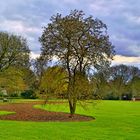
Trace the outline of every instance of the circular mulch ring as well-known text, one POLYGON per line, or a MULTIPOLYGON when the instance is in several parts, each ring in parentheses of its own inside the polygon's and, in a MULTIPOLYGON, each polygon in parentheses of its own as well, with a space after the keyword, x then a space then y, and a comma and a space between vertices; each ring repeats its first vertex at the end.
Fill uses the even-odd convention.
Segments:
POLYGON ((8 120, 25 121, 64 121, 62 122, 67 121, 89 121, 94 119, 91 117, 74 114, 73 118, 68 117, 71 115, 67 113, 57 112, 52 112, 40 109, 36 109, 32 107, 36 104, 38 104, 41 102, 31 102, 29 103, 15 103, 0 105, 0 110, 15 112, 17 113, 13 114, 5 115, 0 116, 0 120, 8 120))

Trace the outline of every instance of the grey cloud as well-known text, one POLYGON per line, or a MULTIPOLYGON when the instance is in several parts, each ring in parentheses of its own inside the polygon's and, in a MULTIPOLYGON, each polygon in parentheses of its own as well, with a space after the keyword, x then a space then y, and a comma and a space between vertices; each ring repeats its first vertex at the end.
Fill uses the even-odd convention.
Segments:
POLYGON ((12 1, 6 0, 1 0, 0 3, 1 7, 0 12, 0 30, 6 30, 14 33, 14 28, 10 27, 11 26, 17 26, 17 24, 13 25, 10 25, 10 23, 18 21, 22 23, 23 29, 28 28, 22 32, 17 30, 17 32, 24 36, 28 38, 28 40, 31 50, 35 52, 40 52, 40 45, 38 41, 38 37, 41 36, 42 31, 42 27, 46 25, 49 21, 50 17, 58 12, 64 15, 68 14, 72 9, 77 9, 82 10, 88 15, 92 15, 96 18, 97 17, 107 24, 108 28, 108 32, 111 40, 114 46, 116 46, 116 50, 117 54, 128 56, 140 56, 140 8, 139 10, 140 0, 133 1, 135 0, 127 0, 129 1, 123 0, 61 0, 63 1, 53 0, 50 1, 46 0, 10 0, 12 1), (9 22, 9 25, 4 25, 4 24, 9 22))

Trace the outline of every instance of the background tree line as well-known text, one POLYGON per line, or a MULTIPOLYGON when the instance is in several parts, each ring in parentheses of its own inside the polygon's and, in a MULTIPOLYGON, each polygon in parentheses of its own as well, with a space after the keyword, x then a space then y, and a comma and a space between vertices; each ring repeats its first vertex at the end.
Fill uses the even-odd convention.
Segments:
POLYGON ((92 78, 93 84, 94 88, 95 86, 95 90, 94 94, 100 96, 100 98, 105 99, 117 99, 130 100, 135 96, 140 96, 140 69, 136 67, 132 66, 129 66, 121 64, 122 65, 118 65, 110 67, 108 71, 100 72, 95 73, 92 78))

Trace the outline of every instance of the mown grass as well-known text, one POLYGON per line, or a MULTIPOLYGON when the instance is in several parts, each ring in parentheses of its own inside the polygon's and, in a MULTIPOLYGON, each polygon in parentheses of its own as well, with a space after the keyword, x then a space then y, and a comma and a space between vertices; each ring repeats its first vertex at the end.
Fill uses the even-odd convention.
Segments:
MULTIPOLYGON (((88 107, 87 106, 84 110, 80 105, 78 105, 76 113, 95 117, 96 119, 92 121, 84 122, 29 122, 7 121, 0 121, 0 139, 3 140, 58 140, 139 140, 140 138, 140 102, 118 101, 101 101, 95 105, 92 103, 87 103, 88 107)), ((52 105, 39 106, 41 105, 34 106, 36 107, 51 110, 49 111, 54 111, 69 112, 69 110, 66 104, 50 104, 52 105)))
POLYGON ((0 115, 3 115, 14 114, 15 112, 4 111, 0 111, 0 115))

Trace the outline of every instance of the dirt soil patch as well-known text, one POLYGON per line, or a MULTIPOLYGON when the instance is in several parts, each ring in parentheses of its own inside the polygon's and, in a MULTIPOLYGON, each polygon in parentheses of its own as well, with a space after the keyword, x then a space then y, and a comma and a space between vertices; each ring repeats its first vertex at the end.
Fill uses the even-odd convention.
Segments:
POLYGON ((57 112, 52 112, 40 109, 36 109, 32 107, 36 104, 41 104, 41 102, 31 102, 29 103, 16 103, 6 104, 0 105, 0 110, 15 112, 17 113, 13 114, 5 115, 0 116, 0 120, 8 120, 25 121, 64 121, 62 122, 67 121, 89 121, 93 119, 94 118, 75 114, 73 117, 73 118, 68 117, 71 115, 67 113, 57 112))

